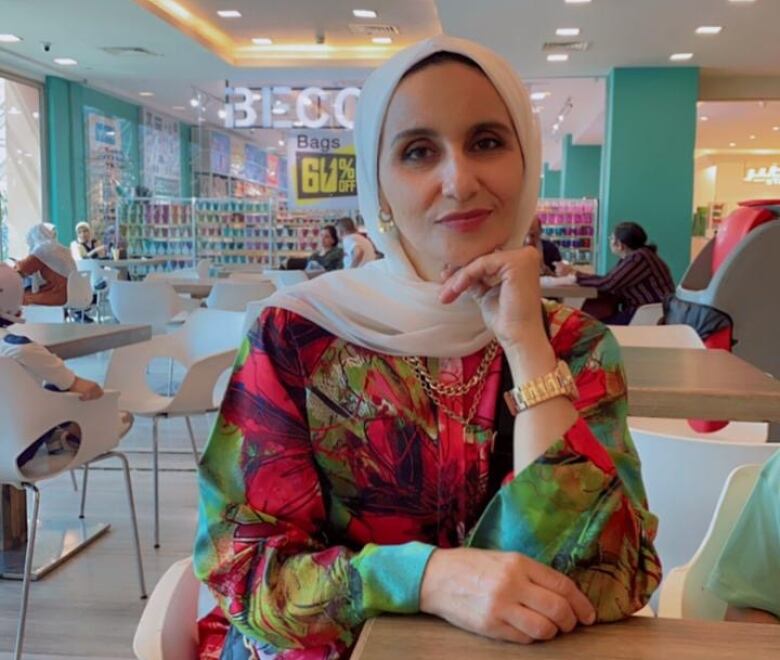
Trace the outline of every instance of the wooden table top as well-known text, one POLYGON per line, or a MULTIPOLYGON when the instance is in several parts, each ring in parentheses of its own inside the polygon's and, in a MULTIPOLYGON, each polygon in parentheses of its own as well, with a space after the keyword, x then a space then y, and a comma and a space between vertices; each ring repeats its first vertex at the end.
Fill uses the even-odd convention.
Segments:
POLYGON ((629 414, 633 416, 717 420, 780 422, 780 381, 728 351, 669 348, 622 347, 622 354, 627 375, 629 414))
POLYGON ((587 287, 573 284, 571 285, 557 285, 551 286, 541 285, 542 296, 546 298, 567 298, 590 299, 594 299, 598 297, 598 290, 593 287, 587 287))
POLYGON ((352 655, 352 660, 499 660, 522 659, 563 660, 572 658, 603 660, 774 660, 780 656, 780 626, 756 624, 633 617, 623 622, 585 627, 551 641, 526 646, 494 641, 460 630, 436 618, 421 616, 388 616, 367 621, 352 655))
POLYGON ((151 338, 151 326, 144 325, 58 323, 25 323, 10 326, 9 331, 15 334, 23 335, 44 346, 64 360, 92 354, 126 345, 143 342, 151 338))

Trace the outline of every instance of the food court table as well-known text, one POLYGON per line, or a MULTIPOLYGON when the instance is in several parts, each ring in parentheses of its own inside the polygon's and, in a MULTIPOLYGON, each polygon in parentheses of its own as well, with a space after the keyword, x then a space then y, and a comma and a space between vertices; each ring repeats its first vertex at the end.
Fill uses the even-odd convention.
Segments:
POLYGON ((780 423, 780 382, 746 361, 727 351, 674 348, 621 347, 627 377, 629 414, 633 416, 780 423))
MULTIPOLYGON (((15 324, 9 328, 9 332, 26 336, 43 345, 63 359, 69 359, 144 341, 151 337, 151 325, 84 325, 75 323, 35 324, 15 324)), ((38 528, 32 575, 34 579, 39 579, 58 565, 109 530, 109 524, 78 519, 68 519, 52 521, 40 519, 38 528)), ((0 578, 21 579, 27 540, 27 526, 26 493, 10 486, 2 486, 0 496, 0 578)))
POLYGON ((780 626, 757 624, 633 617, 623 622, 585 627, 551 641, 525 646, 490 640, 458 629, 436 618, 421 616, 381 616, 366 623, 351 657, 355 660, 466 660, 561 660, 569 658, 603 660, 762 660, 777 659, 780 646, 780 626))

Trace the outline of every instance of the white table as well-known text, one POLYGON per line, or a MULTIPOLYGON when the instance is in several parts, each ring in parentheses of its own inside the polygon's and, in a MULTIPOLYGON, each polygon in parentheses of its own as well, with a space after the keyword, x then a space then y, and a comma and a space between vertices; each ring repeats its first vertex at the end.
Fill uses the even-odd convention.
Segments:
MULTIPOLYGON (((151 325, 85 325, 73 323, 32 324, 16 324, 9 327, 10 332, 27 337, 43 345, 63 359, 69 359, 144 341, 151 337, 151 325)), ((104 534, 110 529, 110 524, 73 518, 51 521, 42 519, 38 521, 37 538, 32 573, 33 580, 39 579, 104 534)), ((26 493, 9 486, 3 486, 0 490, 0 577, 7 579, 22 579, 27 539, 26 493)))

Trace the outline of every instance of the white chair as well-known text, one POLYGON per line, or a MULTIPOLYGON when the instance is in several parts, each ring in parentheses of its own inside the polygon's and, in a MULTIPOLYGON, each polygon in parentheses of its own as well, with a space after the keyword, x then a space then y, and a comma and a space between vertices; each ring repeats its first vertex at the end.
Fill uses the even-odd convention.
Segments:
POLYGON ((64 308, 61 306, 29 305, 22 307, 22 317, 29 323, 62 323, 65 321, 64 312, 64 308))
POLYGON ((641 431, 631 428, 631 434, 640 458, 642 475, 648 498, 650 510, 659 517, 659 527, 655 545, 664 567, 681 566, 690 560, 704 537, 722 486, 727 476, 735 467, 745 464, 765 462, 778 448, 770 443, 741 443, 672 436, 641 431))
POLYGON ((70 273, 67 282, 67 302, 65 307, 68 312, 78 312, 85 313, 93 307, 92 271, 81 271, 77 270, 70 273))
POLYGON ((138 660, 191 660, 196 656, 198 641, 197 619, 200 584, 193 572, 192 557, 188 557, 174 563, 161 578, 155 587, 147 603, 135 633, 133 644, 133 650, 138 660))
POLYGON ((232 366, 235 355, 243 337, 240 332, 245 314, 218 310, 195 310, 180 329, 170 334, 153 336, 150 341, 114 349, 105 378, 106 388, 121 390, 120 407, 136 415, 152 419, 153 431, 154 515, 154 546, 159 548, 159 515, 158 424, 160 419, 178 417, 185 419, 196 463, 199 457, 189 417, 217 411, 224 392, 217 388, 221 375, 232 366), (155 358, 167 358, 179 362, 186 370, 179 390, 172 396, 161 395, 149 388, 146 379, 146 366, 155 358))
POLYGON ((272 280, 269 276, 263 273, 238 271, 234 271, 229 273, 227 280, 229 281, 252 282, 271 282, 272 280))
POLYGON ((210 309, 217 309, 229 311, 245 311, 248 302, 261 300, 273 294, 277 288, 269 281, 245 282, 233 280, 228 280, 224 282, 218 282, 213 286, 209 295, 205 301, 206 307, 210 309))
POLYGON ((40 499, 37 482, 57 476, 63 472, 111 457, 117 458, 122 462, 133 530, 141 598, 146 598, 146 592, 129 467, 126 457, 115 449, 120 439, 120 424, 118 402, 119 392, 106 391, 100 399, 87 402, 81 401, 77 394, 47 391, 20 365, 8 358, 0 358, 0 417, 3 421, 2 450, 0 454, 0 482, 24 489, 32 493, 33 501, 23 576, 22 599, 17 630, 14 658, 20 658, 23 645, 40 499), (75 423, 80 427, 81 441, 76 453, 66 452, 48 457, 46 463, 36 458, 20 467, 17 462, 20 455, 32 444, 52 429, 66 423, 75 423))
POLYGON ((165 332, 168 324, 183 321, 190 312, 200 306, 200 302, 179 297, 169 283, 161 281, 146 281, 140 282, 116 281, 111 284, 108 297, 112 313, 119 323, 138 324, 147 324, 152 326, 155 333, 165 332))
POLYGON ((289 271, 285 270, 266 270, 262 273, 272 280, 277 289, 295 285, 309 280, 305 272, 306 271, 294 270, 289 271))
POLYGON ((254 324, 258 319, 267 305, 268 305, 268 299, 258 301, 254 301, 247 304, 242 327, 242 337, 245 337, 254 324))
POLYGON ((669 572, 661 586, 659 601, 659 617, 671 618, 723 620, 728 604, 704 587, 755 485, 761 470, 762 465, 744 465, 734 469, 728 476, 704 539, 691 560, 685 565, 674 568, 669 572))
POLYGON ((657 325, 664 315, 662 303, 654 303, 640 306, 636 311, 631 320, 630 325, 634 326, 638 325, 653 326, 657 325))

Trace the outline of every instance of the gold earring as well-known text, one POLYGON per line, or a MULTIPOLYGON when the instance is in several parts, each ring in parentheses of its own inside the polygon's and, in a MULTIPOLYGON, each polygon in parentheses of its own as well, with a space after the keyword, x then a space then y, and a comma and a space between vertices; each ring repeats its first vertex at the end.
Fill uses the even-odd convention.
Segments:
POLYGON ((379 231, 382 233, 386 233, 392 230, 395 226, 393 219, 392 213, 380 209, 379 214, 379 231))

